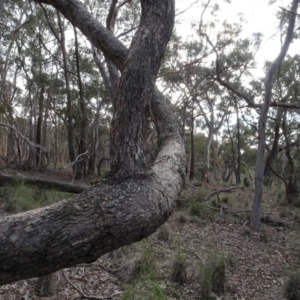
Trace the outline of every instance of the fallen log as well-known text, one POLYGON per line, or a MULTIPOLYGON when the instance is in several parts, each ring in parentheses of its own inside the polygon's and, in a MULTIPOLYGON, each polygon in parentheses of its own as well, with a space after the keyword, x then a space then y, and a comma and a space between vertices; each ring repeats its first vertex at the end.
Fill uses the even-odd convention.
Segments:
POLYGON ((33 186, 43 189, 53 189, 58 191, 71 193, 78 194, 84 191, 89 187, 74 185, 68 183, 64 183, 55 181, 48 181, 46 180, 29 178, 24 176, 21 177, 4 175, 5 174, 0 174, 0 186, 12 185, 24 182, 26 185, 33 186))

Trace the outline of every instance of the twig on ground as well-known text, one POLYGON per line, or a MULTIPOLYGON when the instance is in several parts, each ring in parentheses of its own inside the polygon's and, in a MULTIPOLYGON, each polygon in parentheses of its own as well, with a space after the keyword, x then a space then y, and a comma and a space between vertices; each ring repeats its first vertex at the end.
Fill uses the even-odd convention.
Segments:
POLYGON ((123 293, 124 292, 117 292, 108 296, 101 297, 92 295, 92 296, 85 295, 75 284, 73 284, 67 276, 64 270, 62 272, 63 276, 68 283, 77 291, 81 294, 82 298, 82 299, 99 300, 108 299, 112 299, 112 297, 116 296, 123 293))
POLYGON ((99 264, 100 267, 106 271, 110 273, 114 273, 122 269, 122 267, 117 268, 115 269, 111 269, 107 267, 102 264, 99 264))

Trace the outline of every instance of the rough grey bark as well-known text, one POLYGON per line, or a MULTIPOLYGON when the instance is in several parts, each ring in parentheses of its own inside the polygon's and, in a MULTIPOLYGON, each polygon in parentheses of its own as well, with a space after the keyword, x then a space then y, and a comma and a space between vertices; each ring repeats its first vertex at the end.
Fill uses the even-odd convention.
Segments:
POLYGON ((142 1, 142 11, 140 24, 131 44, 129 52, 125 60, 123 70, 120 80, 116 101, 116 111, 113 122, 112 130, 113 142, 115 146, 116 155, 112 165, 114 172, 135 173, 143 173, 147 166, 145 143, 146 117, 146 110, 150 102, 161 60, 172 32, 173 24, 173 19, 170 17, 173 11, 170 0, 165 3, 166 7, 162 10, 162 5, 151 5, 154 1, 142 1), (132 135, 135 139, 129 139, 132 135), (169 30, 162 30, 164 28, 169 30))
MULTIPOLYGON (((159 135, 160 150, 151 169, 147 171, 143 170, 143 176, 133 176, 134 171, 143 165, 138 162, 132 173, 125 179, 95 186, 71 199, 43 208, 7 217, 0 219, 0 284, 37 276, 42 276, 60 269, 84 262, 92 262, 103 254, 122 246, 140 240, 154 232, 172 213, 173 203, 181 189, 184 180, 186 161, 184 145, 178 130, 175 118, 157 90, 152 94, 156 75, 165 46, 170 36, 174 17, 174 1, 141 0, 143 14, 141 23, 125 62, 122 50, 127 49, 122 45, 120 54, 114 46, 118 43, 114 37, 112 44, 106 43, 110 38, 110 33, 106 31, 105 38, 100 34, 96 44, 101 45, 112 59, 116 60, 120 68, 124 65, 117 105, 116 143, 124 137, 130 146, 133 139, 139 143, 139 133, 142 129, 136 128, 130 106, 141 114, 138 122, 143 122, 143 109, 138 109, 136 105, 144 108, 152 95, 151 106, 151 113, 159 135), (127 117, 126 125, 138 130, 129 130, 127 138, 122 127, 127 117), (151 50, 144 51, 144 44, 150 43, 151 50), (129 87, 136 76, 141 76, 130 89, 129 87), (142 63, 136 60, 136 56, 144 59, 142 63), (121 131, 120 138, 117 131, 121 131)), ((46 2, 69 12, 73 11, 73 18, 79 17, 80 21, 86 22, 86 31, 94 32, 90 25, 90 18, 81 20, 80 10, 82 6, 79 2, 54 0, 46 2)), ((142 155, 133 151, 130 164, 134 165, 139 158, 143 160, 142 155)), ((124 153, 128 153, 125 145, 124 153)), ((139 145, 136 149, 143 148, 139 145)))
POLYGON ((280 67, 281 64, 288 51, 291 42, 293 38, 295 23, 299 1, 300 0, 293 0, 292 3, 291 11, 289 14, 289 21, 284 43, 277 58, 274 61, 268 70, 265 77, 264 82, 265 90, 264 97, 264 101, 262 107, 260 111, 258 131, 259 136, 258 143, 257 159, 256 164, 255 187, 255 194, 252 209, 251 220, 251 224, 253 228, 257 229, 260 225, 260 207, 262 198, 263 188, 264 157, 265 152, 265 148, 266 132, 265 134, 267 116, 271 101, 272 95, 273 81, 273 77, 280 67))

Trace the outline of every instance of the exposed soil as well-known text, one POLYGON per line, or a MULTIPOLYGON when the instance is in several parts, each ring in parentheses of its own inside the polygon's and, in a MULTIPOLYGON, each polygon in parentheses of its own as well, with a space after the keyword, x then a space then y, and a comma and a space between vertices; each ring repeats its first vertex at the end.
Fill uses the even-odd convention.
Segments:
MULTIPOLYGON (((158 233, 152 234, 144 243, 151 247, 154 254, 153 258, 158 271, 155 279, 160 288, 166 293, 166 298, 146 297, 150 299, 201 299, 201 286, 199 278, 199 273, 204 259, 212 252, 223 253, 226 258, 226 295, 212 295, 211 299, 250 300, 284 299, 282 293, 284 284, 290 271, 300 267, 300 242, 299 209, 278 205, 277 192, 265 192, 263 199, 263 223, 259 231, 250 230, 248 219, 253 197, 253 189, 242 188, 234 190, 229 194, 222 193, 219 198, 220 204, 216 195, 209 201, 205 202, 207 214, 200 217, 193 217, 189 215, 189 210, 186 205, 191 198, 197 198, 223 187, 216 185, 209 187, 195 189, 187 185, 179 198, 179 203, 181 208, 177 208, 169 220, 164 226, 169 235, 165 242, 160 239, 158 233), (187 282, 182 285, 174 283, 171 279, 173 260, 179 252, 185 257, 187 265, 187 282)), ((0 287, 0 300, 11 300, 22 299, 26 300, 47 299, 122 299, 125 290, 132 284, 130 280, 129 263, 139 255, 143 246, 139 243, 136 247, 128 247, 126 251, 120 252, 113 257, 104 256, 94 263, 89 265, 82 265, 63 271, 69 280, 77 289, 66 280, 62 272, 55 273, 55 296, 49 297, 36 295, 34 289, 37 279, 25 280, 0 287), (89 296, 95 298, 84 298, 82 294, 89 296)), ((27 176, 70 182, 72 178, 70 172, 63 170, 46 173, 30 172, 19 172, 27 176)), ((80 182, 88 184, 91 178, 87 178, 80 182)), ((134 299, 146 299, 141 293, 141 298, 134 299)), ((7 214, 0 210, 2 216, 7 214)))

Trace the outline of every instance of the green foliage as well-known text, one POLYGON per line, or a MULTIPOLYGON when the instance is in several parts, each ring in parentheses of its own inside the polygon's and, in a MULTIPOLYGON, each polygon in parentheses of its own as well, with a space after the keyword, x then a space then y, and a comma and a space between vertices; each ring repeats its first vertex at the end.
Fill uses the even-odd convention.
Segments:
POLYGON ((17 213, 49 205, 67 198, 72 196, 68 193, 59 192, 54 190, 42 190, 38 188, 33 187, 29 187, 22 183, 11 186, 5 186, 0 188, 0 203, 5 211, 12 213, 17 213))
POLYGON ((300 270, 297 270, 290 274, 288 279, 284 286, 284 291, 283 293, 285 298, 291 300, 300 300, 300 270))

